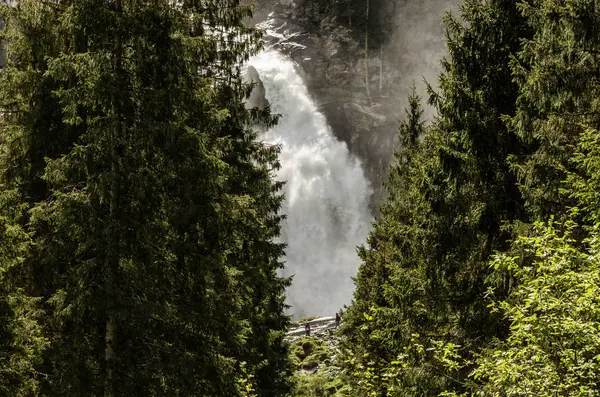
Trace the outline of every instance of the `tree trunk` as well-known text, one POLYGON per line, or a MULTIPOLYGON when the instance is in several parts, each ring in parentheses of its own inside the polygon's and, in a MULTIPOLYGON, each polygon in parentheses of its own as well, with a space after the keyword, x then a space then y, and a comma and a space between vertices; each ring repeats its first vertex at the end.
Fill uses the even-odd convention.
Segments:
POLYGON ((382 93, 383 79, 383 47, 380 43, 380 54, 379 58, 380 64, 379 85, 379 96, 382 97, 383 97, 382 93))
POLYGON ((365 82, 367 97, 371 106, 372 104, 369 83, 369 73, 368 50, 369 22, 369 10, 370 2, 371 1, 367 0, 366 6, 366 18, 365 41, 365 82))
POLYGON ((105 385, 105 397, 114 397, 114 372, 115 354, 113 346, 116 336, 116 322, 113 313, 109 313, 106 323, 106 329, 105 340, 106 344, 105 349, 106 370, 105 385))
MULTIPOLYGON (((122 59, 123 55, 122 40, 120 28, 121 24, 120 18, 117 22, 114 57, 116 88, 113 100, 113 107, 114 127, 108 149, 111 153, 111 179, 109 213, 109 230, 107 251, 106 278, 106 292, 108 297, 106 319, 105 342, 105 367, 106 373, 104 391, 104 397, 115 397, 115 364, 117 360, 115 348, 118 329, 116 316, 117 304, 116 296, 117 292, 116 283, 118 278, 119 258, 118 208, 119 202, 119 166, 116 147, 122 131, 121 117, 122 109, 121 103, 122 71, 122 59)), ((114 5, 118 18, 122 12, 122 0, 115 0, 114 5)))
POLYGON ((350 0, 347 1, 348 9, 348 18, 349 28, 353 27, 352 26, 352 11, 351 7, 350 0))

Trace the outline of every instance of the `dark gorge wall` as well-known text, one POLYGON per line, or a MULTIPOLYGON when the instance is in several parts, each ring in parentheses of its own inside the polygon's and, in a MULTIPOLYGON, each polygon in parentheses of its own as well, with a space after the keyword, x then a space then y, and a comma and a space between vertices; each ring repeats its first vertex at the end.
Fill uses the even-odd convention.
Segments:
MULTIPOLYGON (((383 194, 382 185, 397 139, 396 133, 399 118, 403 118, 407 95, 413 82, 422 98, 426 100, 425 78, 435 87, 441 57, 445 54, 441 15, 456 1, 440 0, 426 0, 417 2, 386 0, 370 0, 368 17, 366 13, 366 0, 335 0, 325 3, 320 0, 259 0, 253 22, 268 31, 268 44, 291 56, 298 64, 311 93, 323 112, 337 137, 347 143, 350 151, 362 159, 365 171, 374 188, 371 204, 374 214, 383 194)), ((434 114, 426 106, 426 116, 430 121, 434 114)))

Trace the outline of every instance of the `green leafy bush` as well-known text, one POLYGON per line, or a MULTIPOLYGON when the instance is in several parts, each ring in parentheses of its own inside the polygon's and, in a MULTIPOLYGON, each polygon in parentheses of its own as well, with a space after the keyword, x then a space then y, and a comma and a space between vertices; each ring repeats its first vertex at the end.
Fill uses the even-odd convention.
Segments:
MULTIPOLYGON (((511 322, 510 332, 506 341, 497 341, 479 355, 476 361, 477 366, 471 374, 470 392, 463 395, 521 397, 580 396, 600 396, 600 311, 600 240, 597 226, 581 248, 570 235, 579 226, 572 222, 560 225, 536 223, 534 237, 519 237, 515 244, 521 255, 498 254, 491 263, 497 272, 505 272, 515 279, 517 286, 508 299, 492 303, 492 309, 502 312, 511 322)), ((453 392, 446 396, 457 396, 453 392)))

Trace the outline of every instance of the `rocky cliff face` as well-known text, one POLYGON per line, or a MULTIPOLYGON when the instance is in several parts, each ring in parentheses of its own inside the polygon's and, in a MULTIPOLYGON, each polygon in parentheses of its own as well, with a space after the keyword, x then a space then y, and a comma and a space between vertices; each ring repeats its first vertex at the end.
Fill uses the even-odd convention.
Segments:
MULTIPOLYGON (((443 53, 444 45, 441 24, 441 13, 452 3, 447 0, 425 0, 415 5, 409 2, 390 0, 397 15, 396 31, 381 48, 369 49, 365 58, 365 43, 336 21, 336 17, 320 20, 316 29, 314 23, 308 24, 299 11, 303 0, 260 0, 253 22, 267 30, 268 46, 273 46, 292 57, 297 63, 311 93, 323 112, 337 137, 348 145, 350 151, 361 159, 366 173, 374 188, 371 205, 374 215, 383 195, 382 182, 385 178, 397 141, 398 120, 403 117, 407 94, 411 85, 415 82, 422 97, 426 94, 422 76, 434 84, 439 68, 439 61, 443 53)), ((432 117, 431 111, 425 115, 432 117)))
POLYGON ((244 76, 244 80, 251 83, 255 84, 255 85, 249 97, 246 101, 246 108, 250 109, 254 108, 265 109, 269 104, 266 98, 266 94, 264 85, 260 77, 258 71, 254 67, 249 65, 244 76))

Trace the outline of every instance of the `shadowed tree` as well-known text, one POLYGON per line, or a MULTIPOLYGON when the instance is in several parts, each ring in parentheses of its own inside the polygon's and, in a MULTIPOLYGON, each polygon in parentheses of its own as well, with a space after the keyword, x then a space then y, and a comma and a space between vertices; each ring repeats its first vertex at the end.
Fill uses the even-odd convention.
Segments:
POLYGON ((26 259, 31 277, 22 283, 44 296, 47 312, 43 327, 51 343, 42 363, 48 376, 41 389, 44 395, 110 396, 141 395, 239 395, 246 392, 242 382, 250 377, 258 394, 268 396, 283 395, 289 388, 282 339, 289 320, 283 314, 283 295, 287 280, 277 277, 283 246, 272 241, 279 233, 280 184, 272 182, 279 148, 260 144, 250 126, 258 121, 272 123, 267 111, 246 110, 243 103, 252 86, 242 83, 239 66, 260 48, 261 32, 243 25, 252 10, 235 0, 187 1, 107 0, 47 1, 24 0, 4 9, 9 41, 5 85, 0 88, 3 105, 10 116, 3 120, 3 131, 15 134, 9 157, 17 172, 9 175, 30 212, 24 223, 31 231, 35 249, 26 259))

